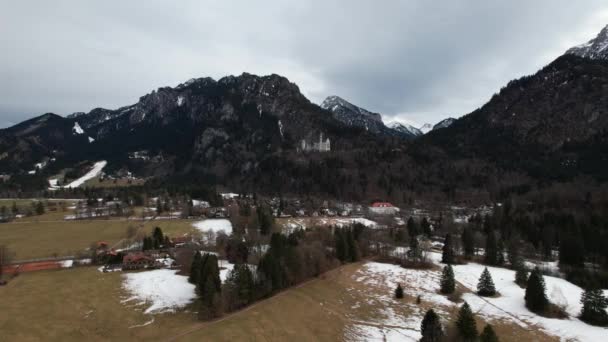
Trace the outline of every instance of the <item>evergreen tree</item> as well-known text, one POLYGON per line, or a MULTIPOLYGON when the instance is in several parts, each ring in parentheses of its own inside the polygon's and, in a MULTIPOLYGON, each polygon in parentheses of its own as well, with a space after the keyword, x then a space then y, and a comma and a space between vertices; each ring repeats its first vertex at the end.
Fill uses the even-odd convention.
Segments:
POLYGON ((219 274, 219 269, 217 256, 214 254, 205 253, 202 257, 201 262, 201 269, 199 278, 198 289, 200 296, 203 297, 206 295, 205 292, 207 289, 206 285, 209 280, 215 287, 214 292, 221 292, 221 280, 219 274))
POLYGON ((19 210, 15 201, 14 203, 13 201, 12 205, 12 209, 11 209, 13 216, 15 216, 19 214, 19 210))
POLYGON ((358 261, 360 258, 360 252, 359 247, 354 237, 352 229, 346 229, 346 239, 348 247, 349 261, 354 262, 358 261))
POLYGON ((430 238, 432 234, 431 224, 430 223, 427 217, 423 217, 422 221, 421 222, 421 229, 423 234, 430 238))
POLYGON ((442 258, 442 263, 453 264, 455 260, 454 249, 451 235, 452 234, 448 233, 445 238, 443 249, 442 258))
POLYGON ((41 215, 44 214, 45 210, 44 206, 41 200, 36 203, 35 210, 37 215, 41 215))
POLYGON ((483 330, 480 336, 480 342, 498 342, 499 340, 491 325, 487 324, 483 330))
POLYGON ((409 259, 410 258, 414 260, 420 260, 422 257, 422 251, 420 247, 419 242, 417 237, 411 237, 410 240, 410 248, 408 252, 409 259))
POLYGON ((528 272, 526 268, 522 258, 518 258, 515 262, 514 266, 516 271, 515 274, 515 283, 522 287, 526 286, 528 279, 528 272))
POLYGON ((497 265, 504 265, 505 261, 504 255, 505 249, 505 247, 502 239, 499 239, 497 245, 497 254, 496 259, 497 265))
POLYGON ((476 324, 473 314, 470 307, 466 301, 465 301, 458 314, 456 325, 458 332, 461 338, 465 341, 475 341, 478 335, 477 331, 476 324))
POLYGON ((490 230, 490 231, 487 236, 486 240, 485 257, 485 263, 491 265, 498 265, 498 257, 497 259, 498 252, 498 248, 495 234, 493 230, 490 230))
POLYGON ((581 302, 583 306, 580 316, 581 320, 591 324, 600 325, 608 325, 608 313, 605 311, 608 306, 608 301, 604 295, 602 289, 586 289, 581 298, 581 302))
POLYGON ((200 274, 202 266, 202 258, 200 252, 197 251, 194 255, 191 265, 189 278, 188 279, 189 282, 193 284, 198 284, 200 279, 200 274))
POLYGON ((531 273, 528 279, 525 295, 525 300, 526 306, 530 311, 538 313, 542 313, 547 307, 549 303, 545 290, 545 284, 543 276, 539 268, 537 266, 531 273))
POLYGON ((474 245, 474 237, 472 229, 468 226, 466 227, 465 227, 461 236, 464 253, 465 258, 469 259, 473 257, 474 255, 475 250, 474 245))
POLYGON ((233 294, 234 295, 233 302, 234 308, 243 307, 254 301, 255 295, 255 285, 253 275, 248 265, 242 264, 236 264, 226 280, 228 287, 232 286, 233 294))
POLYGON ((221 316, 221 298, 212 278, 208 278, 202 285, 201 306, 199 310, 199 319, 203 320, 207 320, 215 318, 221 316))
POLYGON ((486 267, 482 273, 477 286, 478 294, 478 295, 483 296, 492 296, 496 294, 495 286, 494 284, 490 273, 486 267))
POLYGON ((435 313, 433 309, 429 309, 426 313, 421 323, 421 330, 422 338, 419 340, 422 342, 438 342, 443 339, 444 335, 442 327, 439 316, 435 313))
POLYGON ((417 223, 415 221, 413 217, 410 217, 407 222, 407 228, 410 238, 417 236, 420 234, 417 223))
POLYGON ((454 273, 452 268, 449 264, 445 266, 444 266, 441 279, 441 293, 446 294, 450 294, 454 292, 455 290, 455 284, 454 273))
POLYGON ((164 236, 162 231, 161 228, 157 227, 155 227, 153 231, 152 237, 153 241, 154 249, 159 249, 164 243, 164 236))
POLYGON ((404 294, 403 289, 399 283, 397 287, 395 290, 395 298, 400 299, 404 297, 404 294))
POLYGON ((348 262, 351 258, 349 254, 350 250, 347 239, 344 232, 342 228, 336 228, 334 232, 334 236, 336 255, 337 259, 343 262, 348 262))

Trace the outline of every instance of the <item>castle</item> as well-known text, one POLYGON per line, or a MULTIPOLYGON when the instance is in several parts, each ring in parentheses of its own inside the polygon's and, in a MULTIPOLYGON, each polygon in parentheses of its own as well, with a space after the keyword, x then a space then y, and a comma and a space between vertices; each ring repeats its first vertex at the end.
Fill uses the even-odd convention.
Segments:
POLYGON ((324 142, 323 137, 323 133, 321 133, 318 142, 314 142, 311 144, 307 143, 305 139, 302 139, 300 145, 299 151, 302 152, 318 151, 319 152, 329 152, 331 149, 331 143, 329 138, 327 138, 324 142))

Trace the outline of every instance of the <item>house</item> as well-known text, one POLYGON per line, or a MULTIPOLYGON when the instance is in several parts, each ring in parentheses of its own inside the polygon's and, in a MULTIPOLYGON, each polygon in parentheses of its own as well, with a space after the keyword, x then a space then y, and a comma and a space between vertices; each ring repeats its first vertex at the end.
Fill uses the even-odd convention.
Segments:
POLYGON ((400 211, 400 209, 392 204, 388 202, 374 202, 368 209, 369 213, 373 215, 394 215, 400 211))
POLYGON ((123 270, 134 270, 147 268, 155 266, 155 259, 142 252, 134 252, 126 254, 123 258, 123 270))

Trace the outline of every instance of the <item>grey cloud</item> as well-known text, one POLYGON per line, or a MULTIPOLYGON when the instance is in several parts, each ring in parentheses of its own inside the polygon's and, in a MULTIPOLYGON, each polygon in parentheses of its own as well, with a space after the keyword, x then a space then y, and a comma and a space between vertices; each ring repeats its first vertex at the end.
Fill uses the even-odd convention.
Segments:
POLYGON ((419 123, 436 122, 447 116, 461 116, 480 106, 508 80, 532 73, 555 58, 571 45, 581 43, 593 37, 608 21, 608 5, 603 1, 576 2, 561 0, 491 2, 482 0, 438 2, 423 1, 237 1, 154 1, 138 2, 26 1, 20 2, 0 0, 3 10, 0 14, 0 80, 0 127, 46 112, 65 114, 100 107, 114 108, 136 102, 138 97, 160 86, 175 85, 193 77, 210 76, 216 78, 245 71, 261 74, 280 73, 297 83, 305 94, 319 104, 326 95, 337 94, 356 104, 391 118, 419 123))

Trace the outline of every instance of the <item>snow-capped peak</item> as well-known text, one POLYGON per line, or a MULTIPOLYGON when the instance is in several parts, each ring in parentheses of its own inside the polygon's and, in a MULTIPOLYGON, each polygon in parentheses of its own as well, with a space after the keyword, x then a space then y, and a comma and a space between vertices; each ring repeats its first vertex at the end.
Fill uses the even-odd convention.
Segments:
POLYGON ((408 133, 415 136, 419 136, 423 134, 419 129, 411 125, 398 122, 391 122, 387 124, 389 128, 402 133, 408 133))
POLYGON ((576 46, 567 50, 566 54, 571 54, 586 58, 597 59, 608 59, 608 26, 605 26, 595 38, 591 40, 586 43, 576 46))
POLYGON ((74 131, 74 134, 79 134, 77 135, 84 134, 84 130, 81 127, 78 122, 75 122, 75 123, 72 130, 74 131))
POLYGON ((423 134, 425 134, 432 130, 433 130, 433 125, 428 123, 424 123, 419 129, 422 133, 423 134))

